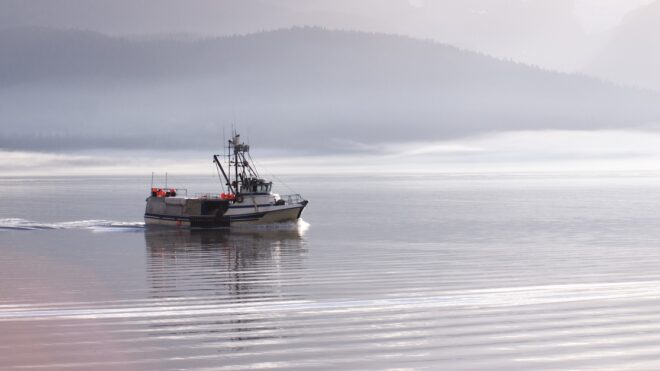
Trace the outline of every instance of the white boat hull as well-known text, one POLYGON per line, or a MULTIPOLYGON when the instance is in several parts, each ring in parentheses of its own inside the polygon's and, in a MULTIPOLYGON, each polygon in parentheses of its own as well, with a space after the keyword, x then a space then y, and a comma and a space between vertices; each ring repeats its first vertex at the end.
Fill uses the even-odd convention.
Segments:
POLYGON ((307 203, 300 203, 302 204, 248 208, 244 207, 231 207, 221 218, 179 215, 155 214, 145 213, 145 224, 186 228, 204 228, 225 227, 243 225, 253 225, 279 223, 291 221, 295 221, 300 218, 302 211, 307 203))
POLYGON ((304 205, 279 209, 273 209, 259 212, 233 215, 229 215, 231 225, 239 225, 262 224, 278 223, 298 220, 304 205))

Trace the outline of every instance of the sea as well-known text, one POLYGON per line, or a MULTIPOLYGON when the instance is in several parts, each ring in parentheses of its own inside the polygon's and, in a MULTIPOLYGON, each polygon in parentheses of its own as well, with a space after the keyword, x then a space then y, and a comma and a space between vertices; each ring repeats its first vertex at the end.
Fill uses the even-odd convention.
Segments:
MULTIPOLYGON (((363 370, 660 369, 660 173, 546 173, 492 174, 346 175, 287 175, 274 187, 282 194, 298 192, 311 201, 299 222, 260 227, 207 230, 145 228, 142 217, 151 178, 130 176, 0 178, 0 369, 163 370, 363 370)), ((210 176, 169 176, 169 187, 187 188, 187 192, 221 192, 218 180, 210 176)))

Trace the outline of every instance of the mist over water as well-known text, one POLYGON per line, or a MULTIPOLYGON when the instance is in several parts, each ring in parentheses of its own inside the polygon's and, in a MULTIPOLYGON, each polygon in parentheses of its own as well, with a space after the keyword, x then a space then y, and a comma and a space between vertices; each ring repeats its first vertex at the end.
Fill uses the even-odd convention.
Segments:
MULTIPOLYGON (((529 368, 616 367, 633 364, 645 369, 658 367, 660 259, 656 246, 660 236, 655 210, 660 202, 660 177, 623 175, 487 175, 309 176, 286 177, 287 184, 311 200, 301 223, 282 228, 199 231, 144 228, 140 221, 149 180, 101 177, 23 179, 19 188, 16 179, 0 179, 6 196, 0 215, 0 283, 0 363, 4 368, 203 369, 416 368, 529 368), (39 207, 48 198, 51 207, 39 207)), ((185 185, 196 191, 209 191, 218 186, 211 177, 189 176, 172 180, 174 186, 185 185)))

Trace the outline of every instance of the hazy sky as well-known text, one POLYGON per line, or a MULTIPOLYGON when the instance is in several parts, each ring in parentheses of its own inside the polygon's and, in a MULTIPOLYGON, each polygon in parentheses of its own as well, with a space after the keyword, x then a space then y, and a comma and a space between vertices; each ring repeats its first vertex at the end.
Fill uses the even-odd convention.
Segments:
POLYGON ((653 2, 655 0, 575 0, 574 13, 581 25, 587 33, 594 33, 603 32, 613 28, 620 24, 624 17, 630 12, 642 6, 653 2))

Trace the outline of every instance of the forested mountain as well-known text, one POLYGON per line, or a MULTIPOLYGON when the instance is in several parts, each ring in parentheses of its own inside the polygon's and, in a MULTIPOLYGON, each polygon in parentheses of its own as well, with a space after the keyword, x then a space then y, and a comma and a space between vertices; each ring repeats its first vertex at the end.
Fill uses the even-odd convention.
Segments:
POLYGON ((317 28, 297 28, 222 38, 130 40, 84 31, 41 28, 13 28, 0 31, 0 127, 0 147, 15 149, 142 148, 194 149, 219 147, 222 127, 234 122, 251 133, 251 140, 259 145, 319 152, 365 149, 371 143, 443 139, 506 130, 631 128, 660 121, 660 93, 624 88, 582 76, 553 73, 432 42, 391 35, 324 30, 317 28))

